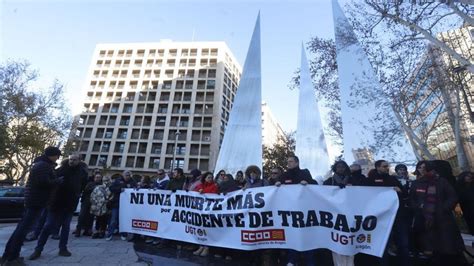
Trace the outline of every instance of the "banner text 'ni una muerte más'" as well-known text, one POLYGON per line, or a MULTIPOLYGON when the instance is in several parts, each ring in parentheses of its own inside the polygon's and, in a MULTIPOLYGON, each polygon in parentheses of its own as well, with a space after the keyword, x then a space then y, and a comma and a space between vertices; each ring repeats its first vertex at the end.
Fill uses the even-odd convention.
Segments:
POLYGON ((301 251, 323 248, 327 248, 340 254, 349 255, 360 253, 382 256, 398 209, 398 199, 395 191, 391 188, 355 187, 340 188, 309 185, 283 185, 279 187, 274 186, 240 190, 225 195, 207 194, 200 194, 196 192, 155 190, 149 189, 127 189, 120 195, 120 231, 177 240, 199 244, 245 250, 272 248, 294 249, 301 251))

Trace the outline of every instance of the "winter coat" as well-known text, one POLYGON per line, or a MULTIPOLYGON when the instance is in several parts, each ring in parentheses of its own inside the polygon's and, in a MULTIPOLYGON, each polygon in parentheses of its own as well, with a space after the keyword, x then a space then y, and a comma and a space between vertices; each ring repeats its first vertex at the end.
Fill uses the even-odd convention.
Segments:
POLYGON ((205 194, 209 193, 212 193, 217 194, 218 192, 218 187, 216 183, 214 182, 211 183, 206 182, 199 184, 195 189, 195 191, 200 192, 201 188, 203 191, 201 192, 205 194))
POLYGON ((247 178, 247 181, 244 187, 244 189, 251 188, 259 187, 268 186, 269 184, 267 180, 258 178, 252 182, 251 182, 250 178, 247 178))
POLYGON ((93 182, 88 182, 82 194, 81 199, 81 208, 84 207, 90 207, 91 203, 90 198, 91 198, 91 194, 92 192, 97 186, 102 184, 102 182, 97 182, 91 181, 93 182))
POLYGON ((133 178, 129 178, 129 180, 126 180, 122 178, 116 178, 112 183, 109 188, 112 194, 110 201, 110 208, 119 208, 120 200, 120 194, 124 188, 137 188, 137 184, 135 180, 133 178))
POLYGON ((351 173, 351 181, 352 185, 357 186, 362 185, 366 179, 367 178, 366 176, 362 174, 362 170, 358 170, 351 173))
POLYGON ((285 172, 284 172, 280 178, 282 184, 297 184, 301 182, 301 181, 305 181, 309 184, 318 184, 316 180, 313 179, 308 169, 301 169, 298 167, 290 169, 289 169, 285 172))
POLYGON ((353 176, 341 177, 340 179, 338 178, 334 175, 323 182, 323 185, 327 185, 334 186, 344 187, 348 185, 352 185, 353 186, 361 184, 353 176))
POLYGON ((168 184, 170 180, 168 176, 167 175, 162 179, 157 179, 155 183, 155 188, 158 189, 164 190, 166 189, 168 184))
POLYGON ((442 254, 459 254, 464 248, 464 243, 454 217, 453 212, 455 206, 457 202, 457 197, 455 191, 446 178, 434 177, 434 180, 430 181, 427 177, 423 177, 414 181, 410 193, 410 201, 415 213, 415 219, 414 224, 424 224, 424 221, 419 221, 423 216, 419 214, 422 209, 425 199, 427 196, 427 188, 430 182, 434 182, 436 189, 436 202, 433 220, 434 224, 431 228, 422 228, 421 237, 428 240, 423 242, 430 244, 433 250, 442 254))
POLYGON ((397 222, 401 219, 403 219, 407 217, 406 209, 400 207, 404 206, 408 203, 405 202, 408 193, 395 176, 392 176, 388 174, 381 174, 377 172, 373 172, 375 173, 366 179, 365 179, 362 185, 366 186, 385 187, 397 187, 402 191, 397 194, 399 201, 399 207, 397 211, 397 215, 396 222, 397 222))
POLYGON ((182 189, 184 185, 185 179, 184 177, 179 177, 181 178, 171 178, 171 179, 167 185, 166 189, 169 190, 174 191, 178 190, 182 190, 182 189))
POLYGON ((110 198, 112 194, 110 190, 106 185, 102 184, 95 187, 90 196, 91 207, 90 208, 90 213, 96 216, 101 216, 105 215, 109 211, 107 207, 107 203, 110 198))
POLYGON ((56 163, 51 161, 44 155, 35 159, 29 174, 29 177, 25 189, 25 207, 30 208, 42 208, 46 207, 53 187, 54 187, 56 181, 54 171, 56 163))
POLYGON ((51 195, 49 206, 50 210, 55 211, 60 211, 73 212, 77 207, 78 202, 82 192, 86 184, 88 175, 87 170, 84 165, 80 164, 74 167, 70 167, 68 158, 61 163, 61 167, 57 170, 56 175, 59 177, 63 177, 63 179, 54 189, 51 195))
POLYGON ((459 198, 459 202, 462 210, 464 219, 465 219, 468 226, 471 234, 474 234, 474 182, 466 183, 468 182, 459 182, 456 187, 457 194, 459 198))
POLYGON ((224 194, 227 193, 235 191, 241 189, 239 186, 238 182, 233 179, 232 179, 225 181, 220 184, 219 187, 219 192, 224 194))

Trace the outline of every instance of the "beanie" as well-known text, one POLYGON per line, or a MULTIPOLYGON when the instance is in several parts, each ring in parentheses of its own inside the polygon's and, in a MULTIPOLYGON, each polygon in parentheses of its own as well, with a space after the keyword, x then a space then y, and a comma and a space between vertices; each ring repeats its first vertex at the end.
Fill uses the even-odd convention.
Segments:
POLYGON ((47 147, 44 151, 44 154, 49 157, 50 156, 59 156, 61 155, 61 151, 57 147, 49 146, 51 147, 47 147))

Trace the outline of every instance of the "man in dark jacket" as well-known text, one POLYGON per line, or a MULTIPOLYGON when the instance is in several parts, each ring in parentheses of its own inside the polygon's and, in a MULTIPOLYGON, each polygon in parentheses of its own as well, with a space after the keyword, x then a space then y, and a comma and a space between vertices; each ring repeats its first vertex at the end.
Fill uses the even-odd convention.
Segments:
MULTIPOLYGON (((303 185, 312 184, 318 184, 316 180, 313 179, 308 169, 300 169, 299 162, 299 158, 294 155, 288 157, 287 162, 287 166, 288 170, 282 174, 279 181, 275 182, 276 187, 282 184, 288 185, 289 184, 299 184, 303 185)), ((314 252, 312 250, 301 252, 294 250, 288 250, 288 264, 296 265, 298 258, 302 255, 307 265, 315 265, 314 256, 313 257, 314 252)))
POLYGON ((87 168, 81 161, 79 155, 73 154, 61 163, 61 167, 57 171, 57 176, 62 177, 63 181, 55 187, 50 199, 48 209, 49 210, 46 222, 40 235, 34 252, 30 255, 29 259, 32 260, 39 258, 50 234, 57 228, 61 227, 61 230, 59 244, 59 251, 58 255, 67 257, 72 255, 67 248, 68 237, 70 230, 70 223, 75 209, 76 209, 80 196, 88 177, 87 168))
POLYGON ((361 165, 359 164, 353 163, 350 167, 351 176, 354 183, 353 185, 360 185, 364 183, 366 178, 367 177, 363 174, 362 173, 361 165))
POLYGON ((2 264, 9 265, 20 265, 24 264, 22 258, 19 257, 21 248, 26 235, 33 224, 40 216, 43 210, 46 206, 50 195, 51 189, 58 180, 55 178, 54 169, 61 153, 59 149, 55 147, 49 147, 44 150, 44 154, 34 160, 34 163, 30 171, 29 177, 26 185, 25 196, 25 209, 22 219, 18 224, 15 230, 8 241, 2 257, 2 264))
POLYGON ((308 169, 300 169, 299 164, 299 158, 294 155, 287 158, 287 166, 288 170, 282 174, 281 178, 280 176, 280 181, 275 183, 276 187, 282 184, 297 184, 299 183, 303 185, 310 184, 317 184, 317 181, 312 178, 311 174, 308 169))
MULTIPOLYGON (((375 168, 376 172, 373 175, 366 179, 365 186, 386 187, 393 187, 397 193, 399 200, 399 208, 397 212, 396 218, 392 228, 392 236, 397 247, 399 260, 400 258, 399 265, 410 265, 409 252, 409 230, 406 219, 407 216, 403 207, 405 204, 404 199, 406 198, 407 192, 395 176, 391 176, 389 173, 390 166, 388 162, 384 160, 379 160, 375 162, 375 168)), ((388 260, 387 256, 384 256, 383 260, 388 260)))
MULTIPOLYGON (((109 203, 108 209, 112 210, 111 211, 111 217, 108 226, 108 230, 106 238, 108 241, 112 240, 113 236, 115 230, 118 229, 120 201, 120 193, 126 188, 137 188, 137 182, 133 179, 131 171, 127 170, 123 172, 123 177, 119 175, 112 176, 113 181, 114 180, 109 188, 112 194, 112 198, 109 203)), ((121 237, 122 240, 126 240, 126 234, 122 234, 121 237)))
POLYGON ((182 190, 185 182, 185 178, 184 174, 183 169, 179 168, 175 168, 173 172, 173 177, 169 182, 167 185, 167 190, 175 191, 178 190, 182 190))

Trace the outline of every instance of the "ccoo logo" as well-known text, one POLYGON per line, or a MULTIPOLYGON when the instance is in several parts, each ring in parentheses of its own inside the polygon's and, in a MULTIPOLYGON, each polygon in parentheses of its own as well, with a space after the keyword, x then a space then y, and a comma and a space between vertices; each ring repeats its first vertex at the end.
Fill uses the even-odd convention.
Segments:
POLYGON ((132 228, 149 230, 152 231, 157 231, 158 227, 158 222, 154 221, 139 220, 133 219, 132 220, 132 228))
POLYGON ((286 240, 285 235, 285 231, 282 229, 270 229, 266 230, 256 230, 258 231, 242 230, 241 233, 241 241, 243 242, 250 243, 266 241, 284 241, 286 240))

